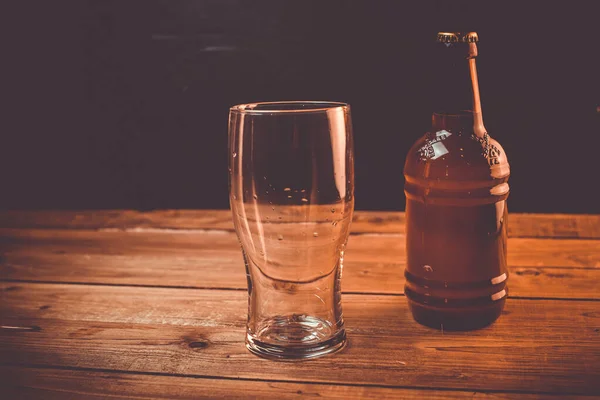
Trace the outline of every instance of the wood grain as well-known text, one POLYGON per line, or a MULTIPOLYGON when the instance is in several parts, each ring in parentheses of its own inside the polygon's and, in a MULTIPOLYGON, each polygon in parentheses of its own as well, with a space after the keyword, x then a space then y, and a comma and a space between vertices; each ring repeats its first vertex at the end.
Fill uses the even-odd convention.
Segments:
POLYGON ((340 398, 552 398, 556 395, 600 395, 600 230, 600 216, 511 214, 509 252, 511 297, 501 318, 492 326, 472 332, 454 333, 434 331, 413 322, 404 297, 404 213, 356 212, 345 260, 343 307, 350 345, 339 354, 305 363, 279 363, 256 358, 245 349, 243 342, 247 309, 243 261, 228 211, 202 211, 0 212, 0 342, 0 387, 13 398, 291 398, 313 396, 340 398))
MULTIPOLYGON (((235 234, 231 232, 196 232, 184 231, 176 233, 161 230, 109 231, 30 229, 0 229, 0 248, 4 255, 17 252, 21 254, 40 252, 59 254, 83 254, 169 256, 176 258, 190 257, 210 259, 241 259, 241 251, 235 234)), ((600 240, 592 240, 512 238, 508 242, 508 264, 517 267, 571 267, 600 268, 600 240)), ((347 256, 357 262, 373 262, 398 263, 405 259, 405 241, 403 236, 376 235, 360 235, 349 239, 347 256)))
MULTIPOLYGON (((0 227, 7 228, 88 229, 101 229, 105 228, 124 229, 142 228, 183 229, 217 229, 233 231, 231 212, 227 210, 163 210, 148 212, 142 212, 130 210, 100 210, 96 211, 0 211, 0 227)), ((539 237, 600 239, 600 215, 578 214, 516 214, 510 214, 508 228, 510 237, 539 237)), ((396 234, 405 232, 404 212, 356 211, 353 220, 352 233, 381 233, 396 234)))
MULTIPOLYGON (((159 286, 230 289, 245 290, 247 285, 242 259, 228 260, 206 260, 202 258, 181 258, 163 257, 66 254, 35 254, 31 255, 9 254, 0 263, 0 272, 4 280, 74 283, 159 286)), ((600 269, 539 267, 510 267, 509 285, 512 297, 562 298, 567 299, 600 299, 600 269)), ((354 262, 350 257, 344 267, 343 289, 344 293, 371 293, 402 294, 404 289, 404 263, 386 263, 354 262)))
MULTIPOLYGON (((0 275, 2 279, 57 282, 186 287, 245 289, 246 283, 240 248, 234 233, 209 231, 203 232, 139 230, 135 231, 108 231, 31 229, 0 229, 0 275)), ((510 238, 509 242, 510 286, 512 296, 562 298, 600 299, 600 241, 588 240, 510 238)), ((403 294, 405 257, 404 238, 396 236, 361 235, 351 237, 345 257, 343 288, 346 292, 403 294)))
MULTIPOLYGON (((108 398, 191 399, 243 399, 252 398, 268 400, 309 398, 348 399, 429 399, 433 400, 474 398, 487 400, 534 399, 555 398, 555 396, 548 396, 519 393, 488 393, 477 391, 459 391, 373 387, 268 381, 238 380, 141 374, 120 372, 31 368, 10 366, 0 367, 0 380, 5 379, 4 394, 11 398, 28 399, 61 400, 67 398, 104 399, 108 398)), ((574 396, 570 399, 590 399, 583 396, 574 396)))
POLYGON ((404 296, 344 295, 344 314, 351 344, 341 353, 306 363, 278 363, 257 358, 245 350, 243 343, 246 308, 246 293, 236 291, 164 289, 160 288, 104 287, 49 284, 0 284, 1 293, 0 318, 3 326, 22 327, 22 329, 0 329, 0 358, 11 363, 191 375, 195 376, 261 379, 267 376, 275 380, 337 384, 354 384, 420 388, 434 385, 441 388, 583 394, 600 394, 600 303, 585 301, 524 300, 509 299, 504 315, 492 326, 481 330, 461 333, 438 332, 412 322, 404 296))

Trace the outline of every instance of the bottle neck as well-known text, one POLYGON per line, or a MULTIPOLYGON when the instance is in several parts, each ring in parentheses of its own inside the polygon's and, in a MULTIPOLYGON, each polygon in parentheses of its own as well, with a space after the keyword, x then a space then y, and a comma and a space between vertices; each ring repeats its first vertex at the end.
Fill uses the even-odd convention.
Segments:
POLYGON ((471 111, 462 111, 454 113, 449 113, 445 112, 439 113, 433 113, 432 118, 432 127, 435 133, 436 132, 444 130, 457 134, 467 133, 470 134, 473 132, 474 118, 474 113, 471 111))
POLYGON ((477 54, 477 48, 476 43, 459 43, 437 43, 436 56, 434 63, 435 71, 434 75, 435 79, 434 85, 435 89, 434 100, 434 130, 436 122, 442 124, 451 124, 454 128, 463 130, 465 121, 471 120, 471 131, 481 138, 486 132, 483 123, 475 58, 477 54), (449 118, 440 118, 439 115, 445 115, 449 118))

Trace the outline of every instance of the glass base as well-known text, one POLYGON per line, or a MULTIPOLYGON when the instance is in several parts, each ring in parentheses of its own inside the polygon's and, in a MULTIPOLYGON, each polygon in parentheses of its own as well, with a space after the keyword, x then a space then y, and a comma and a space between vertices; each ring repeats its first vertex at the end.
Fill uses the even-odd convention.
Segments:
POLYGON ((263 358, 285 360, 299 360, 317 358, 336 352, 344 348, 346 343, 346 334, 343 328, 334 331, 332 326, 327 322, 315 317, 300 315, 279 316, 263 322, 256 335, 248 333, 246 337, 246 346, 250 352, 263 358))

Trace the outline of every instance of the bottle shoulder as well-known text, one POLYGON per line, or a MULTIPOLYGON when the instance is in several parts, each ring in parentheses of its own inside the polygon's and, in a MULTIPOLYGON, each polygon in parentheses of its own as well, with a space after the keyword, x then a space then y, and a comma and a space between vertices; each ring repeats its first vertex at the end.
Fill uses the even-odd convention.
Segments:
POLYGON ((473 134, 467 133, 454 133, 444 130, 434 132, 427 132, 414 143, 407 156, 404 167, 404 173, 407 178, 413 178, 437 180, 455 180, 459 181, 470 180, 484 180, 507 179, 510 173, 510 169, 505 151, 497 141, 486 134, 483 138, 479 138, 473 134))

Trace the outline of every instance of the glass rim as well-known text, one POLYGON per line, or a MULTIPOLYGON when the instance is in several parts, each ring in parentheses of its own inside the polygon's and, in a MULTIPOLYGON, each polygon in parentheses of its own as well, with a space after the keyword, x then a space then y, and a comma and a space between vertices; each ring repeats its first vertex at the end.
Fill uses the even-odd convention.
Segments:
POLYGON ((321 112, 325 112, 336 109, 347 110, 350 108, 349 104, 343 102, 327 101, 276 101, 272 102, 262 102, 238 104, 230 107, 230 112, 235 112, 243 114, 261 115, 276 114, 316 113, 321 112))

